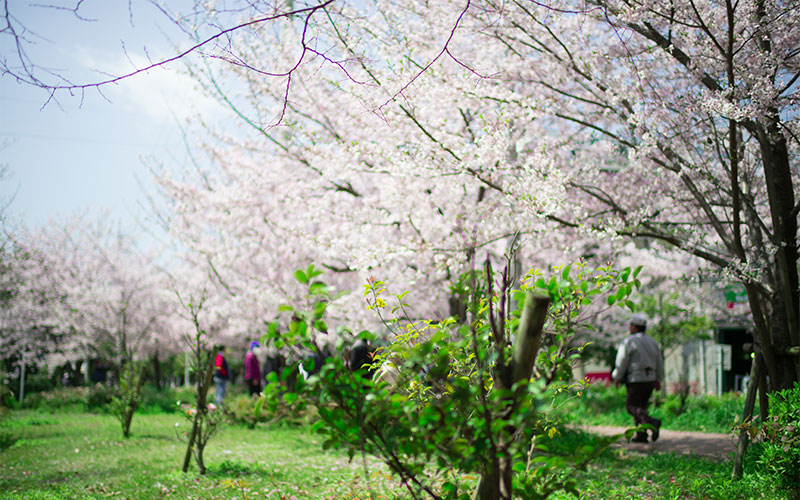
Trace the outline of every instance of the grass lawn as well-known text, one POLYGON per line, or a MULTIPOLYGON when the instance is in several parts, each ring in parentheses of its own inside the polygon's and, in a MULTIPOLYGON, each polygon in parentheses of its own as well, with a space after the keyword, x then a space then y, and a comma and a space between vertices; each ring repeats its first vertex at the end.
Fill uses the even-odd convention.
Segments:
MULTIPOLYGON (((211 440, 205 455, 209 473, 202 477, 192 468, 188 474, 179 473, 185 451, 185 443, 177 438, 175 423, 188 426, 179 414, 135 415, 131 438, 123 440, 118 422, 113 416, 82 413, 48 413, 37 411, 14 411, 4 418, 1 430, 16 437, 14 444, 0 451, 0 499, 91 498, 137 498, 340 499, 368 499, 363 460, 358 456, 350 463, 345 453, 321 450, 322 439, 305 428, 250 429, 236 426, 226 427, 211 440)), ((750 459, 745 479, 735 483, 730 480, 731 463, 671 455, 634 455, 624 450, 607 450, 585 470, 572 473, 584 498, 784 498, 771 492, 770 485, 754 472, 754 460, 750 459)), ((378 461, 368 459, 369 479, 375 499, 411 498, 378 461)), ((553 451, 576 441, 589 442, 591 437, 576 431, 566 431, 548 444, 553 451)), ((575 498, 564 493, 555 498, 575 498)))
MULTIPOLYGON (((577 481, 582 498, 593 499, 628 499, 632 498, 665 499, 786 499, 786 494, 775 492, 770 479, 756 472, 758 447, 752 445, 747 454, 743 479, 739 481, 731 480, 732 460, 721 461, 693 456, 686 456, 669 453, 640 453, 624 448, 607 450, 588 466, 585 471, 573 471, 573 476, 577 481)), ((566 431, 559 440, 586 440, 588 436, 578 431, 566 431)), ((560 499, 571 499, 575 496, 563 494, 553 496, 560 499)))
MULTIPOLYGON (((17 440, 12 446, 0 452, 0 498, 132 498, 267 498, 271 499, 342 498, 363 498, 366 490, 362 460, 358 457, 350 463, 344 453, 322 451, 320 438, 304 428, 257 430, 234 426, 226 427, 210 441, 204 455, 208 471, 207 476, 200 476, 194 467, 187 475, 179 472, 187 445, 176 436, 176 422, 187 428, 184 418, 176 414, 135 415, 131 438, 122 439, 119 423, 113 416, 88 414, 51 414, 27 411, 8 414, 3 423, 4 430, 12 432, 17 440)), ((372 486, 383 498, 402 498, 403 491, 380 464, 370 459, 369 468, 372 486)))

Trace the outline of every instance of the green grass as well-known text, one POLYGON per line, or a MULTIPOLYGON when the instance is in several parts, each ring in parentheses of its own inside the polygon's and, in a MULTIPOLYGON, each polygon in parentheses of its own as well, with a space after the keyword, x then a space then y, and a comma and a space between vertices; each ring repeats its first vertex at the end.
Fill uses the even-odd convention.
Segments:
MULTIPOLYGON (((6 416, 2 427, 13 432, 17 442, 0 452, 0 497, 8 499, 85 498, 276 498, 354 498, 366 488, 362 461, 358 459, 349 462, 345 454, 321 451, 321 439, 303 428, 249 430, 243 427, 227 427, 211 440, 205 452, 208 475, 200 476, 194 468, 187 475, 179 472, 187 445, 176 436, 176 423, 187 426, 179 415, 137 415, 134 419, 131 438, 123 440, 118 422, 113 416, 85 414, 48 414, 21 410, 6 416)), ((403 498, 403 492, 382 466, 371 459, 369 468, 373 487, 383 498, 403 498)))
MULTIPOLYGON (((708 395, 698 396, 689 396, 685 411, 679 415, 677 414, 680 402, 677 395, 669 394, 657 404, 650 404, 650 415, 663 420, 663 428, 673 430, 723 433, 729 433, 736 422, 741 421, 744 404, 744 394, 727 393, 721 397, 708 395)), ((600 384, 592 384, 578 398, 573 391, 561 393, 556 399, 557 409, 556 413, 562 421, 569 424, 618 426, 631 427, 633 423, 632 418, 625 410, 625 387, 606 387, 600 384)), ((758 403, 753 414, 758 415, 758 403)))
MULTIPOLYGON (((10 447, 0 450, 0 499, 142 498, 251 499, 368 499, 363 463, 358 456, 351 463, 343 453, 321 450, 322 439, 305 428, 281 427, 249 429, 243 426, 228 426, 212 439, 206 451, 207 475, 201 476, 193 468, 186 475, 179 472, 186 444, 177 438, 175 423, 186 424, 178 414, 135 415, 131 438, 123 440, 118 422, 113 416, 82 413, 48 413, 37 411, 16 411, 5 415, 0 430, 13 434, 16 440, 10 447)), ((662 454, 634 454, 623 449, 607 450, 584 470, 574 473, 582 498, 652 498, 711 499, 784 498, 774 494, 769 482, 755 472, 754 446, 748 459, 745 479, 735 483, 730 480, 731 462, 662 454)), ((368 459, 369 477, 376 499, 403 499, 411 497, 387 472, 385 467, 373 459, 368 459)), ((553 452, 574 448, 577 443, 592 443, 595 438, 579 431, 563 430, 548 445, 553 452)), ((563 493, 558 499, 575 498, 563 493)))
MULTIPOLYGON (((751 446, 745 460, 745 473, 741 481, 731 481, 732 463, 728 460, 716 460, 692 456, 685 456, 669 453, 643 453, 624 448, 612 448, 605 451, 584 469, 573 474, 583 498, 621 499, 626 498, 708 499, 752 499, 756 498, 785 499, 787 495, 775 492, 770 479, 757 473, 758 446, 751 446)), ((594 437, 577 430, 563 430, 556 440, 566 442, 558 447, 568 447, 570 441, 592 443, 594 437)), ((555 499, 570 499, 575 497, 565 494, 556 494, 555 499)))

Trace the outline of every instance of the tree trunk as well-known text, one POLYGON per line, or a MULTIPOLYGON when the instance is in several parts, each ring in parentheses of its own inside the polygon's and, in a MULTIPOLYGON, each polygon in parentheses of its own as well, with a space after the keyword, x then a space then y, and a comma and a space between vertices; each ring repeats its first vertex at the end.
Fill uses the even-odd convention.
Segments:
MULTIPOLYGON (((742 423, 746 424, 752 420, 756 395, 759 385, 759 380, 761 375, 763 359, 760 355, 756 355, 752 362, 750 377, 747 389, 742 419, 742 423)), ((739 432, 737 447, 732 474, 732 479, 736 480, 742 478, 744 456, 748 445, 749 435, 747 428, 742 428, 739 432)))
POLYGON ((141 393, 141 389, 143 381, 143 368, 140 368, 138 372, 134 371, 133 370, 135 385, 125 410, 123 425, 123 434, 124 438, 128 438, 130 434, 130 429, 133 417, 135 412, 138 408, 138 401, 141 393))
POLYGON ((158 352, 155 352, 152 357, 153 371, 153 381, 155 386, 158 390, 162 389, 162 381, 161 364, 159 359, 158 352))
POLYGON ((130 429, 135 409, 130 406, 128 406, 125 413, 124 417, 123 428, 123 437, 128 438, 130 434, 130 429))
MULTIPOLYGON (((530 379, 541 342, 541 336, 550 301, 548 296, 531 292, 527 292, 514 345, 514 354, 509 368, 511 374, 509 387, 502 387, 505 376, 493 377, 499 389, 511 389, 517 382, 530 379)), ((506 429, 506 437, 498 439, 496 456, 490 458, 490 462, 486 473, 482 474, 473 495, 473 500, 510 500, 512 496, 512 469, 513 461, 508 453, 509 440, 516 429, 506 429)), ((518 404, 520 398, 525 397, 526 389, 518 387, 509 403, 509 414, 518 404)))
POLYGON ((800 326, 798 322, 800 302, 798 287, 797 215, 794 211, 795 203, 789 155, 786 141, 779 128, 780 118, 776 110, 771 109, 765 119, 757 128, 773 230, 773 243, 776 247, 773 268, 775 273, 774 294, 769 298, 772 308, 767 329, 775 363, 767 355, 766 366, 770 379, 770 390, 791 389, 800 375, 800 359, 786 354, 786 348, 800 345, 800 326))
MULTIPOLYGON (((202 427, 201 419, 205 416, 207 392, 213 375, 214 367, 214 356, 212 351, 208 351, 205 373, 197 373, 196 412, 189 438, 182 468, 183 473, 187 472, 191 458, 194 446, 202 427)), ((205 468, 202 462, 202 451, 198 456, 198 465, 201 474, 205 474, 205 468)), ((202 360, 198 359, 198 366, 202 366, 202 360)))
POLYGON ((195 415, 193 421, 192 430, 191 430, 185 454, 182 468, 182 472, 186 473, 188 469, 191 459, 192 453, 198 430, 198 426, 200 415, 198 411, 195 415))

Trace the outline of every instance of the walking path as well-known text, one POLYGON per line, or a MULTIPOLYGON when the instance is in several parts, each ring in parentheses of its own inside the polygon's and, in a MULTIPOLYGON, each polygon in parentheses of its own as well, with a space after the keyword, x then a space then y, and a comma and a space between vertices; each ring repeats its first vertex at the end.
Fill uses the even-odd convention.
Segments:
MULTIPOLYGON (((735 453, 736 442, 733 434, 725 434, 679 431, 666 430, 662 428, 657 442, 639 443, 627 442, 623 437, 613 444, 611 448, 623 448, 637 453, 666 452, 720 459, 731 458, 731 454, 735 453)), ((607 436, 624 433, 626 428, 622 427, 600 426, 584 426, 579 428, 587 432, 607 436)))

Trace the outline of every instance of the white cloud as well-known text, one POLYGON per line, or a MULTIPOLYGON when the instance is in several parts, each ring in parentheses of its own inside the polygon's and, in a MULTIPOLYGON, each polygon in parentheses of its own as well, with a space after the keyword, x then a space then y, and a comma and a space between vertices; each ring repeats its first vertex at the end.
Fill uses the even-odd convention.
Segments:
MULTIPOLYGON (((182 62, 177 61, 163 66, 157 67, 124 79, 117 83, 109 85, 102 89, 104 94, 116 105, 123 105, 127 112, 140 113, 160 122, 177 120, 183 122, 187 119, 199 114, 207 120, 225 111, 220 104, 200 91, 195 80, 183 71, 182 62)), ((106 51, 81 51, 80 58, 82 67, 99 68, 112 75, 124 75, 152 64, 143 54, 130 54, 121 58, 119 53, 111 54, 106 51)))

